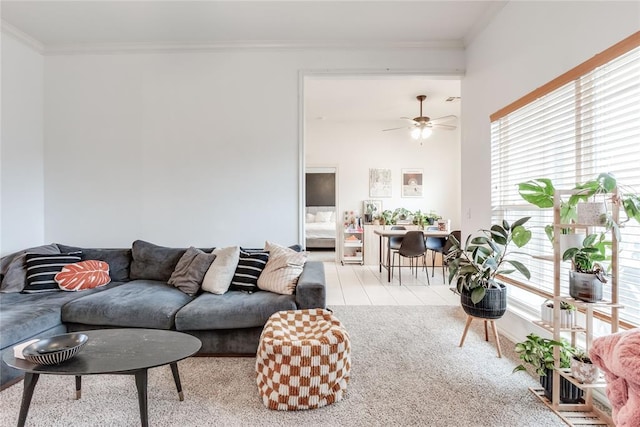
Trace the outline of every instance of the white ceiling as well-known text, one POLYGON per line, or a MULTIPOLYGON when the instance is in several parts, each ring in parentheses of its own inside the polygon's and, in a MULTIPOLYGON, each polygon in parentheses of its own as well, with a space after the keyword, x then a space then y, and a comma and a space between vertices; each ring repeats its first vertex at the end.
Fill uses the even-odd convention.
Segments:
POLYGON ((31 1, 27 0, 9 1, 1 0, 3 24, 26 34, 43 45, 44 51, 59 49, 63 47, 112 44, 201 44, 218 45, 238 43, 324 44, 387 45, 416 44, 420 45, 461 46, 483 27, 506 2, 502 1, 310 1, 152 1, 31 1))
POLYGON ((460 116, 460 100, 446 102, 446 97, 460 97, 460 78, 445 78, 410 76, 382 77, 331 77, 313 77, 305 79, 305 119, 310 120, 355 121, 389 121, 388 127, 403 126, 411 124, 399 117, 418 117, 420 104, 416 96, 423 94, 428 96, 423 103, 423 114, 433 119, 448 115, 460 116))
MULTIPOLYGON (((1 1, 2 29, 21 37, 46 54, 108 50, 115 47, 136 49, 247 46, 381 46, 385 47, 422 46, 460 49, 481 30, 504 5, 506 1, 369 1, 365 0, 339 1, 168 1, 162 0, 130 1, 58 1, 1 1)), ((307 78, 305 85, 305 111, 307 119, 390 121, 389 127, 405 125, 400 116, 416 117, 419 112, 419 104, 415 97, 421 94, 429 96, 424 104, 424 114, 433 118, 451 114, 460 115, 460 102, 443 102, 448 96, 460 96, 460 80, 429 77, 331 77, 307 78)))

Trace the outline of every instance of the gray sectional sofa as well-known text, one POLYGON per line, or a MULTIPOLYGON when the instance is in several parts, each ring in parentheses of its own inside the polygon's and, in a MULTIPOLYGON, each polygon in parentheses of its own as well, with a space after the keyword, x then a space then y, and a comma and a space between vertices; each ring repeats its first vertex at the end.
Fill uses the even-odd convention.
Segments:
MULTIPOLYGON (((9 269, 10 264, 16 265, 20 252, 3 258, 1 264, 3 279, 0 297, 0 352, 11 352, 14 345, 35 337, 42 338, 67 332, 105 328, 146 328, 178 330, 198 337, 202 342, 201 355, 255 355, 261 331, 269 316, 277 311, 310 308, 326 308, 326 289, 323 265, 319 262, 307 261, 293 295, 282 295, 266 291, 248 293, 232 289, 221 295, 201 291, 193 297, 166 283, 178 261, 187 249, 161 247, 149 244, 136 244, 130 249, 105 249, 79 248, 62 245, 45 245, 50 251, 52 246, 64 253, 80 249, 83 253, 83 259, 96 259, 109 263, 111 281, 107 286, 76 292, 59 291, 39 293, 9 292, 4 279, 15 279, 9 269)), ((3 363, 0 367, 0 384, 4 387, 22 376, 20 372, 3 363)), ((28 251, 37 252, 40 248, 32 248, 28 251)))

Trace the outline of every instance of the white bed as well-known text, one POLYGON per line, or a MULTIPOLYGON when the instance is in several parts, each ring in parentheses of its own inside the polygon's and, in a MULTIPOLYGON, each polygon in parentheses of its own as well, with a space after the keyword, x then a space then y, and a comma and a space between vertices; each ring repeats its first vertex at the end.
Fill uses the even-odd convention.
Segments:
POLYGON ((336 212, 334 206, 315 206, 311 207, 306 207, 305 216, 305 243, 307 248, 335 248, 336 236, 337 235, 336 212))

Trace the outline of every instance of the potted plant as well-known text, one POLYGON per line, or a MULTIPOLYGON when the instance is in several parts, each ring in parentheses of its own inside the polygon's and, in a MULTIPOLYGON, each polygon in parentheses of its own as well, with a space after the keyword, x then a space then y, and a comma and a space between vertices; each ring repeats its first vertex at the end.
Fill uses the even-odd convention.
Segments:
POLYGON ((506 310, 506 286, 496 280, 498 275, 508 275, 516 271, 529 279, 530 273, 527 267, 521 262, 508 258, 510 245, 515 244, 519 249, 531 240, 531 231, 523 227, 530 217, 524 217, 510 224, 506 220, 499 224, 495 224, 488 230, 481 230, 482 235, 475 237, 469 236, 463 248, 455 236, 450 235, 449 239, 451 246, 449 253, 455 253, 455 258, 449 262, 449 284, 455 281, 457 289, 461 296, 461 303, 465 312, 471 316, 489 319, 499 319, 506 310))
POLYGON ((380 223, 383 225, 391 225, 392 223, 392 219, 393 215, 392 211, 388 210, 384 210, 380 215, 380 223))
MULTIPOLYGON (((622 184, 610 173, 601 173, 596 178, 577 185, 572 189, 577 193, 570 196, 568 200, 561 202, 560 218, 562 223, 570 223, 576 221, 583 224, 601 225, 613 230, 619 239, 619 227, 624 223, 633 219, 640 223, 640 196, 633 189, 622 184), (628 219, 621 223, 616 223, 606 210, 601 209, 604 203, 597 203, 597 207, 589 209, 583 205, 598 195, 602 195, 613 192, 617 187, 619 195, 611 198, 611 202, 622 207, 628 219), (597 212, 597 218, 593 219, 584 218, 584 212, 589 210, 597 212), (581 218, 577 217, 580 213, 581 218)), ((555 187, 549 178, 538 178, 518 184, 520 194, 523 199, 541 208, 549 208, 553 206, 555 187)), ((553 241, 553 228, 550 224, 544 227, 548 237, 553 241)), ((569 229, 563 229, 563 233, 570 234, 569 229)))
MULTIPOLYGON (((543 387, 545 391, 545 396, 550 400, 552 400, 553 387, 552 382, 555 358, 554 357, 554 347, 559 348, 559 368, 570 368, 572 356, 576 350, 564 339, 557 341, 541 337, 535 334, 530 333, 523 342, 517 343, 514 350, 519 356, 520 360, 531 366, 539 377, 540 383, 543 387)), ((583 393, 581 389, 562 376, 560 379, 560 402, 565 403, 576 403, 580 401, 583 393)), ((519 364, 512 372, 526 370, 525 365, 519 364)))
POLYGON ((611 242, 605 241, 605 237, 603 233, 589 234, 583 241, 581 247, 577 248, 570 248, 565 251, 563 255, 563 261, 572 260, 572 268, 569 272, 570 296, 588 302, 595 302, 603 299, 603 290, 602 285, 607 282, 604 268, 599 262, 610 259, 607 249, 611 247, 611 242))
MULTIPOLYGON (((546 178, 538 178, 518 184, 520 196, 528 202, 540 208, 552 208, 554 205, 554 200, 555 188, 551 180, 546 178)), ((574 233, 574 230, 570 228, 562 228, 559 236, 557 236, 560 246, 560 254, 570 247, 578 246, 583 239, 582 235, 574 233)), ((574 198, 571 204, 569 201, 561 201, 560 206, 560 222, 564 224, 569 224, 574 223, 577 219, 577 211, 574 198)), ((548 239, 553 243, 556 238, 553 226, 549 224, 545 226, 545 233, 548 239)))
POLYGON ((419 229, 424 229, 424 226, 427 222, 427 214, 422 214, 421 210, 417 210, 417 211, 413 213, 413 225, 417 225, 421 228, 419 229))
POLYGON ((404 208, 398 208, 394 210, 392 217, 392 222, 395 224, 398 220, 402 221, 406 221, 411 214, 411 213, 408 209, 404 208))
POLYGON ((599 375, 599 370, 593 363, 585 351, 581 349, 576 349, 572 356, 570 363, 571 373, 574 378, 582 383, 591 384, 597 382, 599 375))
MULTIPOLYGON (((576 307, 564 301, 561 301, 560 306, 560 328, 571 328, 575 326, 575 322, 576 320, 575 315, 576 311, 576 307)), ((554 305, 553 301, 546 300, 541 307, 541 320, 549 325, 553 324, 553 314, 554 305)))
POLYGON ((365 204, 365 222, 370 224, 373 220, 374 216, 377 212, 377 207, 374 202, 373 204, 371 201, 366 201, 365 204))
POLYGON ((427 214, 425 214, 425 217, 428 224, 431 225, 435 224, 435 222, 443 218, 438 214, 433 211, 431 211, 427 214))

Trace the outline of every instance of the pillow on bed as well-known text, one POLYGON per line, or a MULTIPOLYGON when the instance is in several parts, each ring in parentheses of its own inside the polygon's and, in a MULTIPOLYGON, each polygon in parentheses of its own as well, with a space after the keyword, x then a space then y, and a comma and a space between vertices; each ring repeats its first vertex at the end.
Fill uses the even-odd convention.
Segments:
POLYGON ((315 215, 310 213, 307 213, 306 216, 306 223, 311 223, 315 222, 315 215))
POLYGON ((315 222, 331 222, 331 216, 332 212, 328 211, 321 211, 316 213, 315 218, 315 222))

